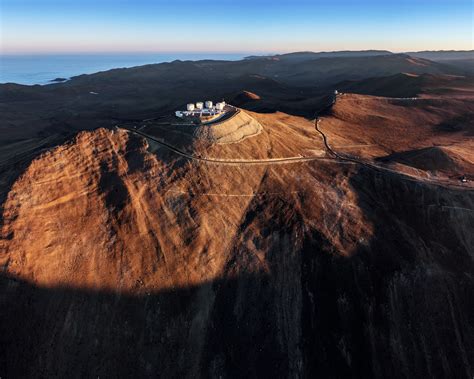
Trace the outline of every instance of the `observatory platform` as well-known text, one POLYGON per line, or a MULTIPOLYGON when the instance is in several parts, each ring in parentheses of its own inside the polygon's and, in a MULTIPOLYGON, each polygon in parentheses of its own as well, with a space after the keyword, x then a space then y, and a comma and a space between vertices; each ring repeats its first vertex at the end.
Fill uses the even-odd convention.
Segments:
POLYGON ((188 103, 185 111, 176 111, 175 116, 185 121, 195 124, 205 124, 217 121, 221 119, 225 116, 231 113, 235 112, 235 109, 224 102, 219 102, 214 105, 212 101, 206 101, 205 103, 201 102, 193 103, 188 103))
POLYGON ((168 143, 182 150, 187 150, 199 142, 201 146, 208 145, 237 143, 251 137, 259 134, 263 129, 262 125, 247 112, 233 106, 222 104, 222 109, 213 110, 211 107, 196 110, 192 109, 180 112, 175 115, 171 114, 162 117, 158 119, 153 119, 145 122, 138 127, 141 132, 156 138, 164 139, 168 143))

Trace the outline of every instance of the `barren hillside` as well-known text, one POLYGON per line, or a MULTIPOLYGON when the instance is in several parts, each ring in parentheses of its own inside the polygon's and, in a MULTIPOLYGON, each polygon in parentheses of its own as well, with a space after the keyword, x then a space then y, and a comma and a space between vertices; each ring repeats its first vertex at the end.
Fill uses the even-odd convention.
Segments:
POLYGON ((267 57, 253 57, 240 61, 180 61, 80 76, 66 82, 47 86, 0 85, 0 310, 0 377, 206 377, 219 378, 245 377, 472 378, 474 365, 474 234, 474 104, 473 79, 448 63, 381 51, 326 53, 298 53, 267 57), (208 126, 180 122, 173 113, 193 101, 225 99, 240 109, 208 126))
MULTIPOLYGON (((473 360, 472 297, 474 198, 473 191, 425 182, 394 172, 377 171, 360 165, 330 158, 312 122, 292 116, 250 114, 265 128, 263 132, 238 144, 206 146, 196 142, 188 151, 201 156, 212 154, 213 158, 262 158, 265 151, 273 157, 295 156, 304 148, 323 159, 285 164, 240 165, 205 163, 182 157, 151 141, 121 129, 83 132, 72 140, 37 157, 11 187, 4 205, 0 260, 4 269, 1 280, 0 342, 5 348, 0 363, 7 376, 142 376, 219 377, 238 372, 244 376, 328 376, 389 377, 433 375, 468 377, 473 360)), ((377 103, 376 113, 394 105, 375 99, 344 99, 334 108, 334 120, 322 120, 330 126, 329 139, 337 142, 333 122, 340 122, 338 129, 365 125, 358 110, 377 103)), ((378 141, 377 129, 368 129, 373 143, 378 141)), ((173 142, 172 133, 161 131, 163 139, 173 142)), ((421 113, 418 118, 438 119, 421 113)), ((382 144, 372 155, 388 147, 382 144)))

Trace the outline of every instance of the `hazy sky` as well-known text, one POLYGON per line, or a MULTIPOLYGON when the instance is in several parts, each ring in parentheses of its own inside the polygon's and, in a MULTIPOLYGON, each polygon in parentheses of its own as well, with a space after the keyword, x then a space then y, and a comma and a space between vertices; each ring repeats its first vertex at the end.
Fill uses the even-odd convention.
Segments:
POLYGON ((207 1, 167 0, 0 0, 0 40, 2 53, 107 52, 280 52, 310 50, 314 51, 352 49, 386 49, 394 51, 404 51, 434 49, 473 49, 473 0, 296 0, 292 1, 264 0, 227 0, 207 1))

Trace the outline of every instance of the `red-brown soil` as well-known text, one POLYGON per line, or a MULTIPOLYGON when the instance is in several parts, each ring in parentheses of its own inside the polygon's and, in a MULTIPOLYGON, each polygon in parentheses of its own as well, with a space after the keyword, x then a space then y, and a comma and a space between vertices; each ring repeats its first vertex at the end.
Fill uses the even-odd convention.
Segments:
MULTIPOLYGON (((240 68, 235 77, 248 79, 246 90, 260 95, 244 113, 262 127, 261 133, 232 144, 217 144, 189 128, 164 124, 161 119, 141 121, 154 108, 151 94, 162 95, 166 86, 176 86, 176 92, 160 98, 162 111, 186 102, 183 88, 189 89, 188 98, 211 90, 215 96, 241 91, 218 62, 178 63, 86 76, 42 90, 9 88, 16 95, 0 104, 6 115, 0 153, 2 210, 0 244, 0 376, 11 377, 435 377, 471 378, 474 365, 473 291, 474 195, 472 182, 460 183, 459 174, 473 175, 473 101, 465 87, 450 95, 423 92, 418 101, 349 94, 340 95, 333 107, 320 116, 319 128, 342 160, 328 150, 313 120, 300 114, 315 114, 322 96, 253 75, 289 64, 283 58, 230 64, 240 68), (223 74, 197 91, 192 74, 209 72, 223 74), (100 100, 91 100, 84 92, 100 85, 100 100), (244 162, 289 157, 301 159, 291 162, 244 162), (113 125, 121 124, 154 137, 149 139, 113 125), (164 86, 153 88, 153 80, 162 81, 164 86), (241 76, 252 67, 252 76, 241 76), (205 157, 223 162, 204 162, 205 157), (174 146, 182 155, 163 144, 174 146)), ((417 66, 417 70, 440 71, 444 66, 396 55, 391 58, 376 58, 394 69, 417 66)), ((291 80, 298 82, 305 76, 301 73, 291 80)))
MULTIPOLYGON (((114 375, 215 376, 238 372, 252 377, 267 373, 344 375, 356 370, 376 377, 384 372, 463 374, 472 351, 468 319, 464 317, 472 307, 472 281, 465 275, 472 271, 472 234, 474 198, 472 192, 436 185, 391 172, 376 172, 353 163, 331 160, 275 165, 241 166, 195 162, 175 155, 162 147, 126 131, 99 130, 81 133, 68 143, 40 155, 14 183, 4 205, 1 247, 2 284, 2 346, 8 346, 1 362, 6 372, 21 375, 114 375), (429 334, 443 339, 443 344, 425 344, 429 334), (405 329, 406 319, 417 332, 405 329), (443 335, 431 325, 443 325, 443 335)), ((409 107, 403 112, 393 110, 403 107, 386 100, 348 95, 337 102, 332 115, 321 121, 331 144, 371 142, 376 145, 364 157, 379 157, 407 146, 423 145, 443 118, 435 112, 409 107), (416 139, 403 131, 410 126, 419 133, 416 139)), ((187 151, 219 158, 253 158, 285 156, 324 151, 322 140, 309 120, 281 114, 253 115, 264 127, 264 132, 239 144, 206 146, 197 142, 187 151)), ((173 141, 173 133, 154 131, 168 141, 173 141)), ((453 168, 440 160, 444 170, 453 168)), ((450 110, 456 115, 456 101, 450 110)))
POLYGON ((375 159, 384 163, 396 162, 434 173, 450 175, 467 174, 474 175, 472 134, 474 135, 474 119, 468 115, 474 114, 474 101, 464 98, 421 97, 416 100, 381 98, 350 94, 340 96, 329 114, 322 118, 321 129, 326 133, 333 149, 345 155, 369 159, 375 159))

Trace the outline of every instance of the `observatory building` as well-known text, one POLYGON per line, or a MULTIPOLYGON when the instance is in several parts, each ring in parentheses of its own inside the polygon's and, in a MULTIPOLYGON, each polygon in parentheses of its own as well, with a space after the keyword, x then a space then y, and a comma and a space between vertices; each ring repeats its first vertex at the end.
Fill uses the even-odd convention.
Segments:
POLYGON ((212 101, 206 101, 205 103, 201 102, 187 104, 187 107, 185 111, 176 111, 175 116, 184 120, 199 124, 203 124, 211 122, 221 118, 227 113, 228 109, 225 102, 219 102, 214 105, 212 101))

